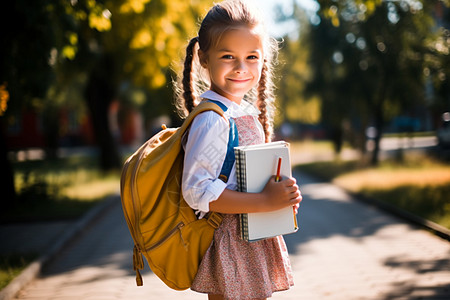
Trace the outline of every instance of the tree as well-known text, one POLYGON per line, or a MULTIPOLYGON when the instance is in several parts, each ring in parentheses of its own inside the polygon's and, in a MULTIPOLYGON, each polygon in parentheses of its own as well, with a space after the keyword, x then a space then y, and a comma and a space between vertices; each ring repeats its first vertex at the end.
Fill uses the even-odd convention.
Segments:
POLYGON ((323 102, 323 116, 337 132, 334 141, 339 144, 342 139, 341 121, 347 119, 353 123, 362 125, 372 121, 376 129, 375 146, 371 160, 372 164, 378 164, 379 143, 386 122, 396 114, 424 101, 426 56, 431 54, 436 38, 432 13, 436 1, 404 1, 354 0, 352 1, 319 1, 321 5, 318 14, 321 19, 320 24, 312 27, 311 40, 312 49, 311 63, 314 69, 313 79, 307 87, 310 92, 320 95, 323 102), (327 118, 326 112, 331 113, 327 118))
MULTIPOLYGON (((72 46, 74 56, 68 60, 64 60, 63 64, 70 67, 74 73, 83 72, 87 74, 85 96, 93 118, 96 136, 98 137, 103 169, 118 168, 121 164, 113 137, 109 130, 107 113, 109 106, 113 100, 122 95, 135 91, 143 90, 145 95, 155 94, 153 92, 167 86, 167 77, 171 70, 173 61, 178 60, 188 36, 194 34, 196 27, 195 23, 206 7, 205 3, 210 4, 209 1, 198 1, 191 3, 180 0, 175 1, 161 0, 124 1, 110 0, 103 3, 99 10, 98 19, 103 26, 93 27, 91 18, 79 19, 76 26, 77 43, 72 46), (105 15, 110 23, 104 22, 105 15)), ((150 99, 153 112, 168 111, 171 103, 168 99, 150 99)), ((91 1, 80 1, 73 6, 86 14, 93 9, 89 6, 91 1)))
POLYGON ((441 126, 441 118, 443 113, 450 111, 450 86, 449 82, 450 74, 450 11, 448 8, 450 1, 447 1, 447 7, 442 3, 438 3, 434 14, 437 21, 437 38, 433 47, 430 47, 430 54, 425 56, 426 62, 426 68, 424 69, 427 79, 427 89, 426 98, 432 110, 432 113, 436 120, 440 120, 438 124, 433 124, 437 127, 441 126))
POLYGON ((320 104, 317 98, 309 97, 305 93, 305 83, 309 81, 311 76, 310 68, 307 63, 310 53, 307 42, 310 28, 307 16, 303 10, 294 2, 294 7, 292 16, 285 16, 280 8, 279 11, 278 22, 282 22, 293 18, 297 20, 299 24, 299 28, 295 35, 286 34, 282 39, 279 59, 280 65, 278 72, 280 77, 276 85, 278 87, 277 96, 277 104, 283 108, 280 115, 277 119, 278 123, 287 122, 299 122, 307 124, 317 124, 320 120, 320 104))
MULTIPOLYGON (((14 198, 13 176, 6 155, 7 151, 4 133, 5 120, 25 107, 32 107, 46 112, 45 122, 47 130, 48 144, 56 147, 55 139, 59 136, 54 132, 59 128, 55 113, 60 105, 74 100, 70 92, 76 86, 82 88, 93 118, 96 136, 100 141, 101 155, 101 164, 104 169, 118 168, 121 164, 115 143, 109 130, 107 112, 111 101, 131 90, 143 90, 145 95, 157 94, 166 84, 172 61, 178 59, 188 36, 194 34, 198 17, 211 2, 201 0, 188 2, 180 0, 40 0, 32 1, 18 0, 5 2, 0 13, 2 28, 9 28, 2 33, 0 52, 0 85, 5 84, 4 90, 9 93, 8 109, 4 116, 0 116, 1 127, 0 144, 0 179, 2 191, 13 191, 1 199, 9 201, 14 198)), ((171 104, 167 99, 158 101, 151 99, 153 111, 161 111, 171 104)))
POLYGON ((52 29, 52 11, 48 9, 48 1, 40 0, 31 2, 19 0, 5 2, 0 11, 0 23, 4 29, 2 33, 0 51, 0 83, 3 88, 2 94, 9 98, 8 107, 0 116, 0 188, 3 192, 2 203, 6 206, 13 202, 15 197, 14 180, 12 168, 7 156, 7 146, 5 132, 7 119, 11 114, 33 105, 39 105, 54 77, 52 69, 48 63, 50 50, 56 45, 57 41, 52 29))

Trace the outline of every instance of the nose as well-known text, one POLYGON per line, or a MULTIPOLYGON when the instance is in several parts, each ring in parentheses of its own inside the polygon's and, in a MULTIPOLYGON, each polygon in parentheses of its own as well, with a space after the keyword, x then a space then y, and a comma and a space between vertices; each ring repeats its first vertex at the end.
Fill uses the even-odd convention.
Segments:
POLYGON ((235 72, 239 74, 246 73, 247 71, 247 66, 244 60, 236 60, 235 71, 235 72))

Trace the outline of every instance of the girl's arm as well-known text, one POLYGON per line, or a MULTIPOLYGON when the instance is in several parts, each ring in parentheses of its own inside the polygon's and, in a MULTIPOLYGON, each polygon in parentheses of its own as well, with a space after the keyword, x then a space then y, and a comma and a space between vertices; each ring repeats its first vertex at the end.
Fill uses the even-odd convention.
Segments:
POLYGON ((185 145, 182 182, 182 194, 188 205, 195 210, 201 212, 200 217, 209 211, 209 203, 217 199, 226 187, 228 185, 218 178, 222 167, 220 162, 225 159, 229 133, 229 125, 226 119, 211 110, 200 114, 194 119, 190 127, 185 145))
POLYGON ((273 176, 266 185, 262 192, 258 193, 246 193, 225 189, 217 200, 209 203, 209 209, 216 212, 233 214, 240 213, 248 213, 272 211, 289 206, 294 206, 300 203, 302 199, 302 197, 296 182, 295 178, 287 178, 275 183, 275 176, 273 176))

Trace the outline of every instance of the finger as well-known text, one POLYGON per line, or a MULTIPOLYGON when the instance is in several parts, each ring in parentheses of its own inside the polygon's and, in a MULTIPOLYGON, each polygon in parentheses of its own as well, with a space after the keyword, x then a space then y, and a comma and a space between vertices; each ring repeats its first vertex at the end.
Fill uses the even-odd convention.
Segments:
POLYGON ((293 206, 294 206, 299 204, 300 202, 301 201, 297 198, 293 199, 288 203, 293 206))
POLYGON ((295 198, 294 196, 291 200, 292 201, 296 204, 299 204, 302 200, 302 195, 300 193, 296 193, 294 194, 295 198))
POLYGON ((299 191, 299 189, 297 185, 295 184, 289 188, 291 188, 291 191, 295 192, 293 191, 299 191))
POLYGON ((291 178, 293 177, 289 178, 286 178, 282 181, 284 182, 286 186, 290 187, 295 185, 296 183, 296 182, 295 178, 291 178))

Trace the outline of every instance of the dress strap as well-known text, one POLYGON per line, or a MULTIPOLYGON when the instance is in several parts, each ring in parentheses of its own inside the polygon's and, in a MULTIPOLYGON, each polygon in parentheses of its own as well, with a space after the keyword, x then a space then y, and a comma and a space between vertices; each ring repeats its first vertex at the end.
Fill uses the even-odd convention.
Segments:
MULTIPOLYGON (((219 177, 222 181, 227 182, 231 172, 235 159, 234 147, 237 147, 239 144, 238 132, 236 124, 233 118, 228 118, 230 127, 228 144, 227 145, 227 151, 225 159, 219 177)), ((219 101, 213 100, 208 99, 207 101, 211 102, 221 107, 224 112, 228 111, 228 107, 219 101)))

